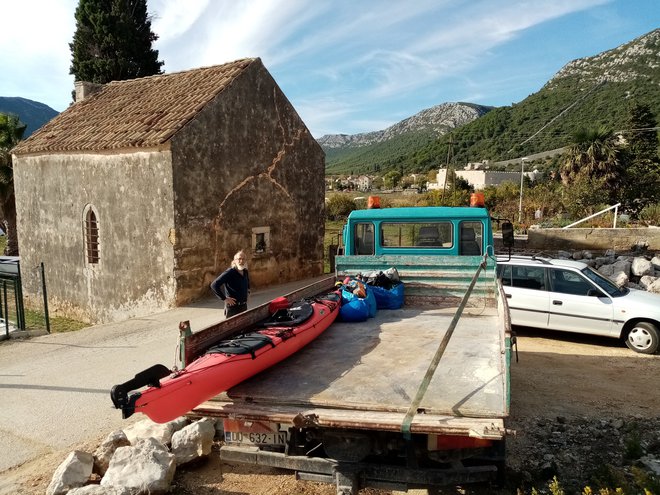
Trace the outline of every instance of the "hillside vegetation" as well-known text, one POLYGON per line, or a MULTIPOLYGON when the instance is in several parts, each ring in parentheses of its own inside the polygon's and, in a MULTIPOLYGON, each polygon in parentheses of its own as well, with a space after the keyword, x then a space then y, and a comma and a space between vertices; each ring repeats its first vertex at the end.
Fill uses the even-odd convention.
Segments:
POLYGON ((381 173, 396 169, 406 172, 424 172, 438 168, 446 163, 448 155, 453 157, 452 163, 458 165, 485 160, 501 161, 563 147, 569 143, 574 132, 581 128, 605 127, 612 131, 623 130, 631 107, 640 104, 656 109, 660 108, 660 28, 626 44, 598 55, 570 62, 536 93, 514 105, 494 109, 438 137, 404 134, 385 142, 378 142, 362 148, 329 148, 322 143, 326 153, 326 173, 372 173, 375 169, 381 173))
POLYGON ((476 119, 490 111, 493 107, 486 107, 469 103, 444 103, 420 112, 384 130, 353 135, 326 135, 318 140, 326 152, 326 174, 334 174, 379 173, 395 167, 409 154, 434 142, 440 137, 476 119))
POLYGON ((42 103, 19 97, 4 97, 0 96, 0 113, 8 114, 17 116, 27 127, 23 137, 24 139, 58 114, 54 109, 42 103))

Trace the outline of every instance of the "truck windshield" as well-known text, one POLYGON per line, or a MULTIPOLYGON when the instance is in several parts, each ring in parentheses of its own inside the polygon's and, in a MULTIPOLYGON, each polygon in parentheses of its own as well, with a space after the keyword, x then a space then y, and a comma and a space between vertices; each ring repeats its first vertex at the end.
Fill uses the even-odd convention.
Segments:
POLYGON ((625 295, 630 291, 626 288, 620 288, 613 282, 609 279, 600 274, 590 267, 586 267, 580 271, 582 271, 583 275, 595 283, 603 290, 608 294, 613 297, 619 297, 625 295))

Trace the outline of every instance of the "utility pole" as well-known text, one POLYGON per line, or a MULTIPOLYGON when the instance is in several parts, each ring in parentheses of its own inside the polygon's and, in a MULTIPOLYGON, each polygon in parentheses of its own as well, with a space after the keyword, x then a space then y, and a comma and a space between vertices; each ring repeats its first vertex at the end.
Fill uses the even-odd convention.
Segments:
POLYGON ((441 198, 441 203, 445 204, 444 203, 446 187, 447 187, 447 177, 450 172, 450 164, 453 159, 453 136, 454 135, 450 134, 449 139, 447 156, 446 160, 445 177, 443 187, 443 192, 441 198))
POLYGON ((520 185, 520 189, 519 210, 519 214, 518 223, 521 224, 522 222, 522 208, 523 190, 524 168, 524 163, 527 159, 527 157, 523 157, 522 159, 521 157, 521 166, 520 185))

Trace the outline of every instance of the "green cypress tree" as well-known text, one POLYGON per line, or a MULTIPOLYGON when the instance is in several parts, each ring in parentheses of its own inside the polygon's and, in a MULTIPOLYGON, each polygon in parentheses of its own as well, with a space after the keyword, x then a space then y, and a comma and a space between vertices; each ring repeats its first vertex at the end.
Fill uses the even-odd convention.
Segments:
POLYGON ((658 161, 658 145, 659 143, 656 119, 649 105, 639 103, 632 106, 629 110, 627 125, 628 129, 624 132, 624 136, 628 144, 631 155, 638 160, 658 161))
POLYGON ((5 247, 4 254, 10 256, 15 256, 19 254, 18 247, 18 241, 16 231, 16 210, 13 175, 13 162, 11 152, 12 148, 17 145, 22 138, 25 131, 26 127, 15 115, 0 113, 0 221, 7 236, 7 243, 5 247))
POLYGON ((70 48, 72 55, 72 64, 69 70, 76 80, 104 84, 114 80, 123 80, 160 74, 163 62, 158 60, 158 51, 152 48, 152 43, 159 38, 151 29, 151 22, 147 12, 146 0, 80 0, 75 13, 76 29, 70 48))
POLYGON ((660 203, 660 158, 658 154, 658 136, 656 119, 649 105, 637 103, 630 107, 627 122, 627 128, 623 134, 627 144, 624 148, 623 160, 626 170, 625 179, 621 189, 622 201, 626 209, 636 216, 647 206, 660 203))

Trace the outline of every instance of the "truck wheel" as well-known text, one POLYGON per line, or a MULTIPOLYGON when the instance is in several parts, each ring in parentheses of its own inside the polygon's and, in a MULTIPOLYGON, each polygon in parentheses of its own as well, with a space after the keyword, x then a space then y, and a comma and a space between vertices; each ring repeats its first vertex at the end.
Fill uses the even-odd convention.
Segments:
POLYGON ((626 345, 631 349, 637 352, 645 354, 654 354, 658 349, 660 345, 660 331, 653 323, 641 321, 643 322, 637 322, 629 331, 626 338, 626 345))

